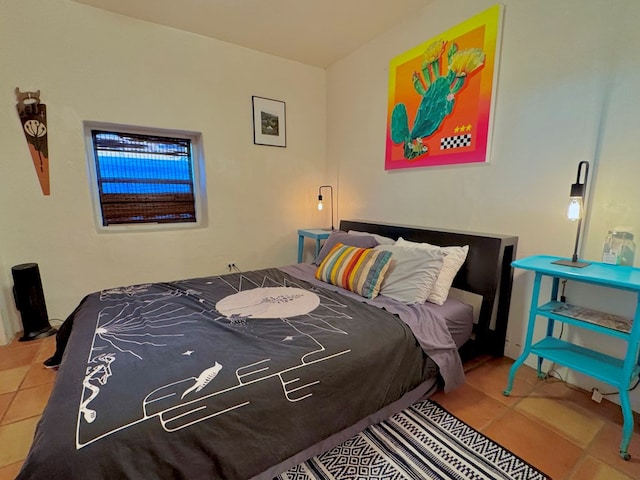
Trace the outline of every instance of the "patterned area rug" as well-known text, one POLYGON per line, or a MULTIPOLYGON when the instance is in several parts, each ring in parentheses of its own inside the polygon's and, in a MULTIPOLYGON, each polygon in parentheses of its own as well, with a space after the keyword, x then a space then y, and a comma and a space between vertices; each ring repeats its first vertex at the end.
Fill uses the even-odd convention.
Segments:
POLYGON ((289 470, 276 478, 284 480, 316 480, 333 479, 337 480, 464 479, 485 479, 544 480, 548 477, 524 461, 452 415, 435 402, 425 399, 384 421, 370 427, 336 447, 289 470))

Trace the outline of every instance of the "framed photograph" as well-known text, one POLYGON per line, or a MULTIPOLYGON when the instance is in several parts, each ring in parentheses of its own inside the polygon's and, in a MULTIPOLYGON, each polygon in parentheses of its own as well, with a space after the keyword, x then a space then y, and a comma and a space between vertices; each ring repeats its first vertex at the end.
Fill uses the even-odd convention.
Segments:
POLYGON ((286 147, 286 131, 285 102, 256 96, 252 96, 253 110, 253 116, 254 144, 282 147, 286 147))

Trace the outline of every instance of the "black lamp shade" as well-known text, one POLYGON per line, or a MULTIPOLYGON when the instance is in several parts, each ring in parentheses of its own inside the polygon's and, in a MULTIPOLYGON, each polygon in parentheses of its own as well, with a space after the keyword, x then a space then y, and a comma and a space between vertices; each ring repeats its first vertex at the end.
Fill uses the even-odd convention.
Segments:
POLYGON ((579 197, 584 198, 584 190, 585 184, 576 183, 571 185, 571 190, 570 197, 579 197))

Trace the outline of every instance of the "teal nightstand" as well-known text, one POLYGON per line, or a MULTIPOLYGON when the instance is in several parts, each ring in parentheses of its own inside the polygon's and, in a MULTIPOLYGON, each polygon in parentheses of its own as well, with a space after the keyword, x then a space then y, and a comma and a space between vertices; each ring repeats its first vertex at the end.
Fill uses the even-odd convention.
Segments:
POLYGON ((319 229, 299 229, 298 232, 299 239, 298 240, 298 263, 301 263, 303 258, 304 242, 305 237, 308 238, 314 239, 316 243, 315 256, 317 257, 320 251, 321 247, 321 241, 326 239, 331 235, 331 230, 317 228, 319 229))
POLYGON ((513 267, 531 271, 535 273, 527 332, 523 352, 511 367, 504 395, 508 396, 511 392, 516 371, 530 354, 538 355, 538 377, 544 378, 541 368, 544 358, 612 385, 619 391, 623 420, 622 439, 620 447, 620 456, 627 461, 630 457, 628 449, 632 434, 634 421, 629 398, 630 384, 640 377, 640 269, 627 266, 617 266, 594 262, 583 268, 575 268, 554 264, 558 257, 540 255, 523 258, 512 262, 513 267), (559 280, 567 280, 627 291, 636 296, 636 309, 633 318, 629 319, 562 302, 559 293, 559 280), (620 357, 613 357, 554 336, 554 322, 560 322, 620 339, 626 342, 626 349, 620 352, 620 357), (546 319, 546 336, 534 343, 534 327, 538 317, 546 319), (551 299, 547 302, 540 302, 539 295, 543 278, 551 280, 551 299))

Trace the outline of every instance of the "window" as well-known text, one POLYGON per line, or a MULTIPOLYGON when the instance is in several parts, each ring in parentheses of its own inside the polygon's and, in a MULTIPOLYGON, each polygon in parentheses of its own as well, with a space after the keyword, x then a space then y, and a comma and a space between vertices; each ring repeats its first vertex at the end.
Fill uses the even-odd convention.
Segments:
POLYGON ((189 224, 200 223, 201 207, 199 181, 199 150, 199 134, 186 135, 163 131, 137 131, 123 127, 105 128, 95 124, 86 126, 90 169, 94 183, 95 203, 101 226, 108 227, 128 225, 189 224))

